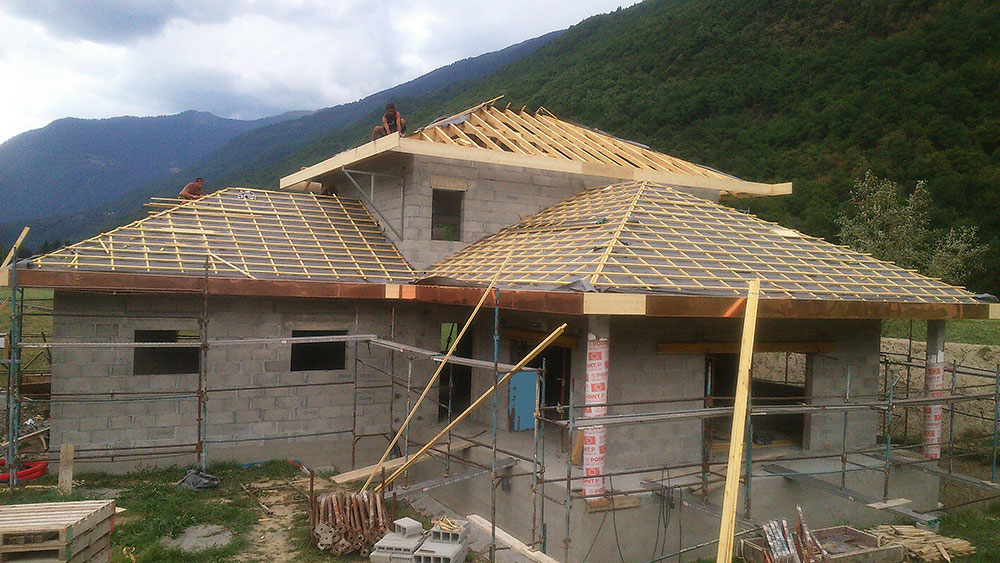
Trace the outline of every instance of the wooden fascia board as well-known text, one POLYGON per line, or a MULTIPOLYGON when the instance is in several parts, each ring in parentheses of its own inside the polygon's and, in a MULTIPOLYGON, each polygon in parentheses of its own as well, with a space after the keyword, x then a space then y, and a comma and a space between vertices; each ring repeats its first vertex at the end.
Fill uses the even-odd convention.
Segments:
MULTIPOLYGON (((750 194, 758 196, 784 195, 792 193, 792 183, 766 184, 733 179, 701 177, 669 172, 640 169, 607 164, 591 163, 553 158, 542 155, 519 154, 474 147, 455 146, 406 138, 400 138, 398 151, 411 154, 543 170, 604 177, 620 180, 642 180, 672 185, 708 189, 735 194, 750 194)), ((297 182, 307 179, 299 176, 297 182)))
MULTIPOLYGON (((742 298, 637 294, 600 294, 579 292, 500 289, 500 308, 541 313, 577 315, 598 314, 689 318, 721 318, 742 316, 742 298)), ((208 277, 208 293, 215 295, 328 298, 351 298, 381 300, 402 300, 449 305, 474 306, 482 295, 482 288, 396 284, 332 282, 208 277)), ((986 319, 1000 317, 1000 307, 996 304, 957 304, 763 299, 760 303, 759 317, 783 319, 911 319, 917 320, 986 319)), ((171 275, 18 269, 18 283, 23 286, 94 291, 111 291, 153 293, 202 293, 205 282, 204 277, 171 275)))
POLYGON ((397 149, 400 145, 401 139, 399 133, 393 133, 355 148, 344 151, 330 158, 282 178, 279 182, 279 188, 283 190, 300 182, 312 180, 320 176, 379 154, 397 149))
MULTIPOLYGON (((990 307, 986 304, 936 303, 912 303, 856 301, 771 299, 761 299, 759 316, 763 318, 806 319, 912 319, 916 320, 939 319, 987 319, 990 307)), ((740 302, 744 298, 648 295, 646 316, 722 318, 743 315, 740 302)))
MULTIPOLYGON (((133 293, 199 294, 206 290, 206 279, 202 277, 148 274, 127 274, 106 272, 18 270, 18 283, 30 287, 45 287, 55 289, 133 293)), ((207 294, 214 295, 268 297, 349 298, 358 299, 385 299, 387 295, 386 284, 373 283, 317 282, 309 281, 289 280, 229 278, 209 277, 207 281, 207 294)))

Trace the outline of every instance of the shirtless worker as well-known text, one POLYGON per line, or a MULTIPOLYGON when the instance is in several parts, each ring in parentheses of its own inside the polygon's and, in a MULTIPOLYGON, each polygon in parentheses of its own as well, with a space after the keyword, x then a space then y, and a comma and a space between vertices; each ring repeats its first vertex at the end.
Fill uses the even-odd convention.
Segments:
POLYGON ((203 189, 203 179, 199 177, 193 182, 189 183, 180 191, 179 196, 182 199, 189 199, 191 200, 198 199, 205 196, 203 189))
POLYGON ((401 133, 405 132, 406 126, 406 122, 396 110, 393 102, 386 105, 386 111, 382 118, 382 125, 377 126, 373 129, 372 140, 373 141, 381 137, 397 131, 401 133))

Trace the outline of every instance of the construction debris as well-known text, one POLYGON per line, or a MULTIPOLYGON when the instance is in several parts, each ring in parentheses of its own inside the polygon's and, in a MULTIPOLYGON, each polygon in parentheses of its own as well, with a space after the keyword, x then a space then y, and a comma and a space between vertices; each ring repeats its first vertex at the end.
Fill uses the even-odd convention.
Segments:
POLYGON ((975 553, 975 548, 968 541, 939 535, 930 531, 907 525, 881 525, 867 531, 877 538, 881 545, 889 542, 901 544, 905 549, 908 556, 918 561, 952 561, 953 557, 964 557, 975 553))
POLYGON ((794 529, 783 519, 773 520, 762 525, 762 537, 741 540, 740 555, 745 561, 753 563, 822 563, 833 562, 856 563, 890 563, 904 561, 905 551, 902 545, 894 542, 881 542, 875 536, 847 526, 839 526, 811 531, 805 523, 800 513, 794 529))
POLYGON ((368 557, 374 544, 383 537, 388 528, 388 519, 382 495, 367 492, 353 493, 339 491, 335 493, 327 493, 318 497, 316 503, 316 522, 313 529, 313 535, 320 550, 330 550, 335 556, 358 551, 362 557, 368 557))

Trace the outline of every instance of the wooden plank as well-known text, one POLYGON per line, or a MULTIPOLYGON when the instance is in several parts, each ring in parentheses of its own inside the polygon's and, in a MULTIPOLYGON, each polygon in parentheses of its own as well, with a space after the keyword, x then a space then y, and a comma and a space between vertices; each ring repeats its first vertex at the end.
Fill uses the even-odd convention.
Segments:
POLYGON ((30 231, 30 227, 25 226, 11 248, 3 262, 0 265, 0 270, 5 269, 13 259, 16 252, 27 235, 30 231))
MULTIPOLYGON (((334 476, 329 479, 336 484, 342 484, 368 477, 374 471, 377 464, 373 464, 368 466, 345 472, 334 476)), ((388 471, 395 469, 414 456, 406 456, 385 461, 381 466, 388 471)), ((452 446, 451 451, 453 455, 457 453, 473 447, 473 444, 465 442, 457 446, 452 446)), ((438 449, 434 449, 430 451, 440 455, 444 455, 448 452, 438 449)))
MULTIPOLYGON (((506 338, 525 342, 534 343, 540 342, 546 337, 545 333, 530 331, 510 329, 501 329, 501 335, 506 338)), ((553 345, 570 348, 575 348, 579 342, 578 338, 570 336, 562 336, 553 342, 553 345)))
POLYGON ((443 436, 449 432, 463 420, 495 391, 507 382, 513 374, 517 373, 535 358, 566 330, 568 324, 564 323, 558 327, 544 340, 535 347, 510 370, 484 392, 450 423, 436 435, 414 455, 412 459, 404 464, 385 480, 384 485, 380 485, 375 489, 376 493, 382 492, 385 485, 389 485, 411 465, 436 444, 443 436))
POLYGON ((760 279, 753 279, 749 283, 742 335, 730 446, 729 456, 727 466, 726 483, 717 554, 717 562, 728 563, 732 561, 735 536, 735 525, 738 496, 740 468, 742 464, 745 430, 750 390, 750 368, 752 360, 757 319, 757 314, 760 290, 760 279))
MULTIPOLYGON (((740 344, 736 342, 667 342, 657 344, 657 354, 669 354, 738 353, 740 344)), ((835 346, 835 341, 812 341, 808 342, 778 341, 765 341, 754 344, 754 352, 780 352, 803 353, 827 353, 832 352, 835 346)))
POLYGON ((497 269, 492 281, 483 293, 479 301, 455 339, 441 362, 429 380, 421 394, 413 406, 379 461, 372 470, 370 475, 361 488, 362 492, 371 483, 380 468, 414 416, 422 402, 425 398, 447 363, 448 359, 452 356, 465 333, 471 325, 479 311, 491 293, 504 267, 511 257, 509 252, 501 267, 497 269))
POLYGON ((60 494, 67 495, 72 493, 73 486, 72 482, 73 476, 74 446, 72 443, 62 443, 60 450, 60 456, 58 478, 58 485, 57 489, 60 494))
MULTIPOLYGON (((529 561, 536 563, 558 563, 557 560, 535 549, 524 544, 519 540, 500 528, 496 526, 495 531, 498 542, 509 548, 513 552, 525 558, 529 561)), ((494 528, 487 519, 475 514, 471 514, 466 517, 469 522, 486 533, 491 534, 494 528)))

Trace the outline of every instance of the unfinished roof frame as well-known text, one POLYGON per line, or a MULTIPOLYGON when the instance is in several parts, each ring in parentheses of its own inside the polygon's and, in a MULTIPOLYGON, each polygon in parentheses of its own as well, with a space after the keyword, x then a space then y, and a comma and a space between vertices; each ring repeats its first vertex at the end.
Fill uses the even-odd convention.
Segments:
POLYGON ((642 145, 559 119, 543 108, 533 113, 496 107, 491 100, 445 119, 441 119, 405 137, 395 133, 341 153, 280 179, 281 190, 306 190, 310 182, 324 182, 344 168, 395 153, 447 158, 458 160, 604 177, 614 180, 645 180, 681 186, 714 190, 733 197, 781 195, 792 193, 792 183, 771 184, 747 181, 652 150, 642 145))

